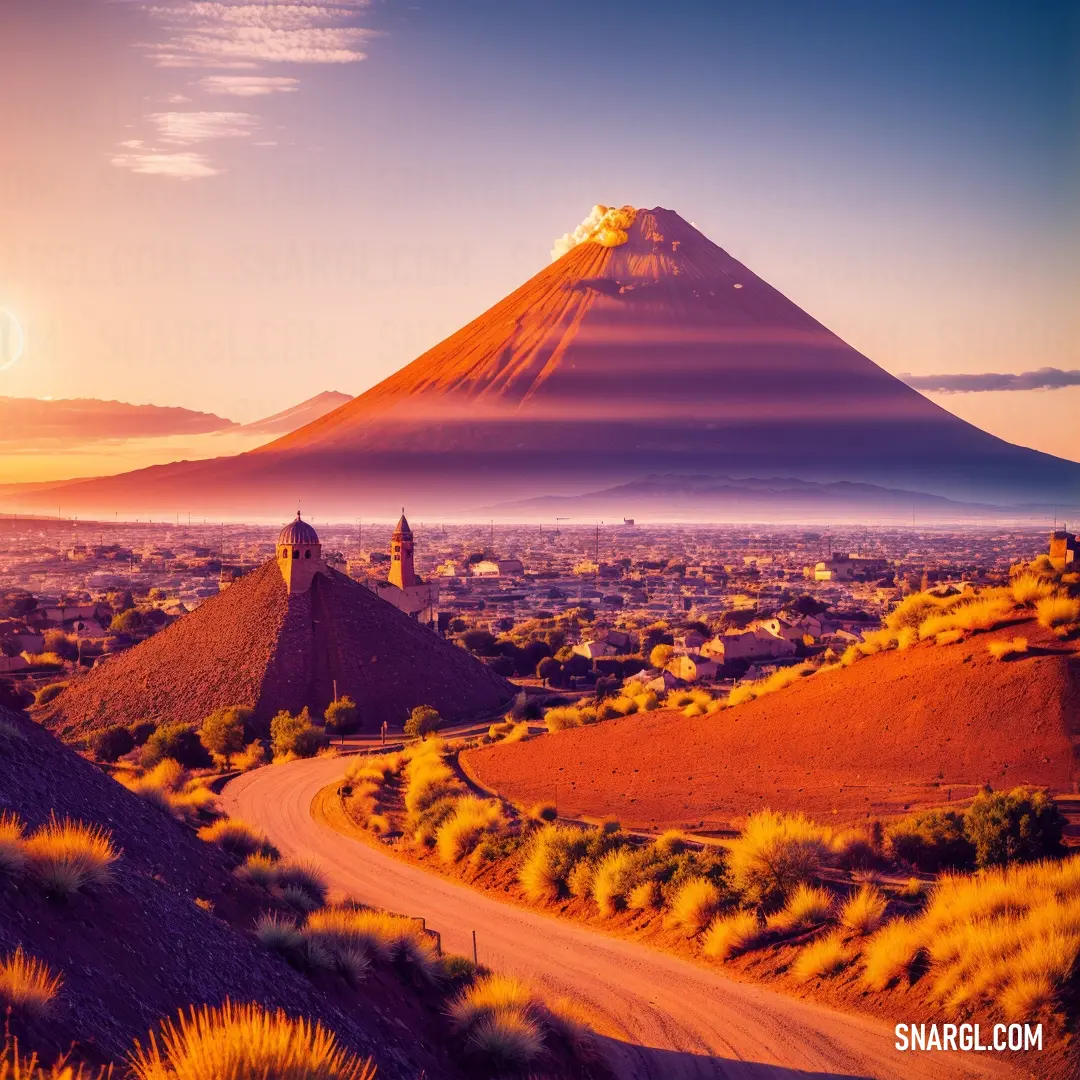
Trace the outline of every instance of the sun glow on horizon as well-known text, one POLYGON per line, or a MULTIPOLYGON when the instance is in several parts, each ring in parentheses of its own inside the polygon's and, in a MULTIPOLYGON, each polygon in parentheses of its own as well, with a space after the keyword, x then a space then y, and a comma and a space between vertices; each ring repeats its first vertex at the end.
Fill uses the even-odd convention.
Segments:
POLYGON ((25 347, 25 333, 18 319, 13 312, 6 308, 0 308, 0 372, 6 371, 15 365, 22 357, 25 347))

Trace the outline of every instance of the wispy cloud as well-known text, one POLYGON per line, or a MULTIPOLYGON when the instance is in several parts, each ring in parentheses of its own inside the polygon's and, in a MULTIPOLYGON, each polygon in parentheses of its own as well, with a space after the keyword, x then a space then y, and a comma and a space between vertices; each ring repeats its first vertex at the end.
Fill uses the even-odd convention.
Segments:
POLYGON ((921 391, 949 393, 995 391, 1045 390, 1080 385, 1080 370, 1066 370, 1050 367, 1044 367, 1036 370, 1014 374, 1008 373, 950 374, 920 376, 904 375, 898 376, 910 386, 921 391))
POLYGON ((299 79, 286 77, 213 75, 203 77, 195 85, 211 94, 236 96, 245 98, 266 96, 277 93, 295 92, 299 86, 299 79))
POLYGON ((255 4, 219 2, 195 2, 180 4, 146 5, 146 10, 165 29, 164 41, 148 47, 159 66, 222 67, 265 62, 280 63, 329 64, 353 63, 364 59, 366 55, 358 46, 373 33, 355 22, 358 13, 367 3, 335 3, 309 4, 278 2, 255 4))
POLYGON ((174 145, 192 145, 210 140, 248 137, 260 125, 257 117, 249 113, 226 111, 171 111, 151 114, 148 119, 155 125, 163 142, 174 145))
MULTIPOLYGON (((377 33, 357 21, 370 0, 328 0, 312 3, 267 0, 259 4, 234 0, 168 0, 159 3, 135 1, 161 33, 139 44, 158 68, 245 72, 237 75, 206 74, 188 86, 205 95, 255 99, 299 90, 299 78, 260 72, 268 65, 340 65, 358 62, 367 57, 361 46, 377 33)), ((155 129, 162 146, 126 147, 111 159, 114 165, 147 174, 198 177, 212 176, 221 171, 202 153, 173 153, 170 147, 187 147, 214 140, 244 138, 260 127, 259 118, 249 113, 194 109, 190 111, 153 112, 145 118, 155 129)), ((184 96, 174 92, 163 99, 170 104, 184 103, 184 96)))
POLYGON ((170 177, 185 180, 204 178, 218 175, 221 171, 206 155, 192 151, 163 152, 148 148, 131 147, 129 142, 125 152, 115 154, 111 159, 111 164, 138 174, 170 177))

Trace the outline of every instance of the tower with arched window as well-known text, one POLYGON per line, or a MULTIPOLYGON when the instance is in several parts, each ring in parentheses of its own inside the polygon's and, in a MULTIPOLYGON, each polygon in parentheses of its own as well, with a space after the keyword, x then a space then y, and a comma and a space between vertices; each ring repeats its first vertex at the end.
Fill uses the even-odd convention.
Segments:
POLYGON ((322 559, 321 544, 316 530, 309 524, 303 521, 299 510, 296 519, 282 529, 277 540, 277 560, 289 594, 303 593, 309 589, 316 572, 326 570, 322 559))

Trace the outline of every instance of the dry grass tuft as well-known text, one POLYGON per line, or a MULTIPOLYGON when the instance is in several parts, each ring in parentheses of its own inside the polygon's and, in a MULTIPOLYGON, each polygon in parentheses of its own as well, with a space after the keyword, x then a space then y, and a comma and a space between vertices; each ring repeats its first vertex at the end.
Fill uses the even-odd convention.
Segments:
POLYGON ((759 918, 753 911, 739 911, 732 914, 716 918, 709 926, 703 938, 702 949, 704 955, 724 962, 737 954, 753 949, 765 936, 766 930, 759 918))
POLYGON ((800 933, 828 920, 832 914, 834 902, 833 894, 827 889, 800 883, 791 893, 783 909, 770 916, 767 923, 769 929, 785 934, 800 933))
POLYGON ((1080 622, 1080 600, 1063 594, 1045 597, 1036 603, 1036 612, 1039 624, 1045 628, 1053 630, 1070 627, 1080 622))
POLYGON ((850 896, 842 906, 839 916, 839 924, 853 935, 864 936, 874 933, 881 925, 885 918, 887 903, 885 896, 877 889, 871 885, 864 885, 859 891, 850 896))
POLYGON ((932 997, 950 1009, 1013 1005, 1037 984, 1048 986, 1051 995, 1059 995, 1075 973, 1080 955, 1080 856, 1058 861, 1025 864, 983 871, 974 877, 948 873, 940 878, 918 922, 931 963, 932 997))
POLYGON ((800 981, 829 976, 834 974, 851 962, 856 954, 852 948, 845 944, 839 932, 834 932, 806 946, 799 954, 792 967, 793 974, 800 981))
POLYGON ((623 847, 608 852, 595 867, 592 882, 592 895, 601 916, 609 917, 625 907, 630 892, 636 883, 636 873, 639 863, 631 848, 623 847))
POLYGON ((266 889, 271 889, 278 881, 278 862, 268 856, 260 854, 253 854, 248 856, 244 863, 235 870, 235 875, 242 880, 266 889))
POLYGON ((755 903, 775 903, 790 894, 799 883, 811 880, 818 872, 823 862, 830 853, 832 833, 800 814, 784 814, 766 810, 750 816, 740 836, 729 845, 728 864, 734 886, 749 901, 755 903))
POLYGON ((329 883, 323 870, 316 862, 308 861, 287 861, 276 864, 276 883, 285 895, 291 891, 306 897, 312 908, 320 907, 326 903, 329 887, 329 883))
POLYGON ((305 1019, 291 1019, 282 1011, 270 1013, 257 1004, 235 1005, 227 1000, 221 1007, 182 1010, 176 1021, 163 1021, 159 1037, 152 1034, 145 1049, 137 1042, 129 1061, 134 1080, 207 1080, 211 1077, 232 1080, 372 1080, 376 1071, 370 1059, 363 1061, 338 1045, 335 1034, 305 1019))
POLYGON ((577 1004, 564 998, 549 1001, 527 984, 514 977, 497 974, 488 974, 478 979, 459 993, 451 1002, 447 1010, 453 1026, 465 1036, 468 1048, 496 1069, 521 1069, 545 1053, 552 1042, 560 1043, 573 1057, 582 1062, 593 1061, 597 1055, 591 1020, 577 1004))
POLYGON ((346 906, 324 908, 310 913, 303 933, 306 940, 325 952, 340 967, 342 958, 354 954, 370 960, 395 961, 403 963, 427 981, 435 981, 441 974, 438 955, 418 920, 381 911, 346 906))
POLYGON ((872 989, 881 991, 905 974, 909 974, 924 950, 926 939, 925 932, 916 919, 898 919, 889 923, 870 939, 864 950, 864 982, 872 989))
POLYGON ((201 829, 198 834, 200 838, 207 842, 216 844, 228 853, 241 858, 245 858, 253 854, 261 854, 275 859, 279 857, 279 853, 264 834, 243 820, 234 818, 223 818, 201 829))
POLYGON ((27 860, 24 839, 24 827, 22 822, 15 814, 5 811, 0 813, 0 875, 17 876, 25 870, 27 860))
POLYGON ((1007 641, 997 641, 989 642, 987 646, 990 655, 996 660, 1001 661, 1012 655, 1022 654, 1028 652, 1028 639, 1024 637, 1016 637, 1007 641))
POLYGON ((627 899, 627 909, 638 911, 645 911, 659 909, 662 905, 662 896, 659 882, 652 880, 646 880, 635 886, 630 892, 627 899))
POLYGON ((66 898, 75 895, 85 888, 106 885, 112 880, 113 866, 119 856, 112 846, 111 835, 104 829, 68 819, 57 819, 53 816, 48 824, 38 829, 26 839, 24 847, 30 872, 49 895, 66 898))
POLYGON ((255 935, 260 944, 271 951, 287 954, 298 952, 304 944, 304 936, 293 920, 273 912, 261 915, 256 924, 255 935))
POLYGON ((719 888, 712 882, 703 877, 694 877, 687 880, 678 891, 671 904, 671 920, 691 934, 697 934, 703 931, 713 920, 722 905, 722 895, 719 888))
POLYGON ((449 1005, 448 1014, 456 1027, 462 1031, 469 1031, 487 1015, 498 1009, 514 1008, 527 1009, 533 1001, 533 991, 525 982, 510 975, 490 974, 479 979, 460 993, 449 1005))
POLYGON ((472 852, 486 833, 498 833, 507 825, 500 803, 494 799, 485 799, 471 795, 466 795, 456 801, 453 812, 438 829, 436 836, 436 845, 440 858, 447 863, 456 863, 472 852))
POLYGON ((40 1065, 36 1053, 27 1058, 22 1057, 19 1053, 17 1040, 12 1039, 5 1045, 0 1053, 0 1080, 111 1080, 113 1073, 111 1068, 102 1067, 96 1071, 80 1064, 71 1064, 66 1055, 48 1067, 40 1065))
POLYGON ((1011 580, 1010 589, 1014 601, 1020 606, 1031 607, 1041 600, 1052 595, 1055 591, 1054 583, 1034 571, 1027 571, 1016 576, 1011 580))
POLYGON ((482 1057, 491 1065, 497 1068, 520 1069, 534 1061, 544 1053, 543 1037, 539 1026, 523 1009, 508 1007, 491 1011, 472 1028, 466 1041, 472 1052, 482 1057))
POLYGON ((567 879, 575 863, 584 855, 588 845, 588 835, 586 831, 575 827, 547 825, 536 833, 532 839, 519 875, 519 880, 527 896, 534 900, 553 900, 559 897, 567 886, 567 879))
POLYGON ((63 982, 62 977, 54 974, 45 963, 25 953, 21 947, 0 962, 0 1001, 28 1019, 39 1020, 48 1014, 63 982))
POLYGON ((953 603, 948 609, 925 619, 919 626, 920 639, 937 638, 942 634, 967 633, 992 629, 1008 620, 1014 613, 1013 599, 1005 590, 986 590, 976 598, 953 603))

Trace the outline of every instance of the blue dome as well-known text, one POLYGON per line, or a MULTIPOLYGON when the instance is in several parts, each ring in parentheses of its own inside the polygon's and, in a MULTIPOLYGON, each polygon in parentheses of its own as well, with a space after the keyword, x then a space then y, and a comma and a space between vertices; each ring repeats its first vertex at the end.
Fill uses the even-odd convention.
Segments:
POLYGON ((278 539, 278 544, 298 546, 319 544, 319 538, 317 533, 311 525, 301 520, 299 510, 296 519, 281 530, 278 539))

